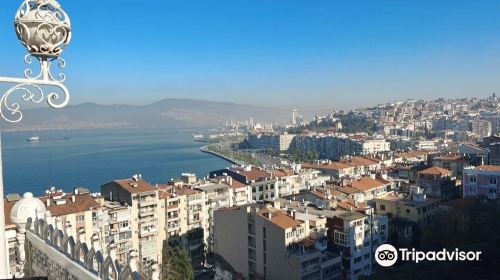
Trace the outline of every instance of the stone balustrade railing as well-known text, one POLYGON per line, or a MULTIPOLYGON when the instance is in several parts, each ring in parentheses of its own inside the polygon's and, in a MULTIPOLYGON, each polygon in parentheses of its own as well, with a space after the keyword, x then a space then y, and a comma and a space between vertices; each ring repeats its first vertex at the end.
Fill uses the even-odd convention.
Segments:
POLYGON ((158 279, 158 265, 155 264, 141 276, 139 272, 139 257, 137 251, 131 250, 128 255, 128 262, 126 266, 121 266, 116 258, 116 246, 112 243, 108 245, 105 253, 98 245, 98 236, 92 236, 92 245, 90 246, 81 238, 78 240, 68 234, 69 230, 64 231, 56 228, 52 225, 43 220, 35 220, 33 223, 30 218, 26 226, 26 230, 25 234, 26 238, 26 260, 22 270, 25 272, 25 276, 46 276, 50 279, 66 279, 70 280, 77 279, 107 279, 126 280, 130 279, 135 280, 147 278, 152 279, 158 279))

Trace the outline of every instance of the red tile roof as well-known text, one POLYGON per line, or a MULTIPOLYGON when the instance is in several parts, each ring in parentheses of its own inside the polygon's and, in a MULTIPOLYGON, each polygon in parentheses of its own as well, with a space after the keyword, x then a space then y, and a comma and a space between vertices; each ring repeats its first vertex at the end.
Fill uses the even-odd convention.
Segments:
POLYGON ((284 177, 290 176, 294 175, 294 172, 292 170, 288 169, 275 169, 271 171, 273 175, 274 176, 279 178, 284 177))
POLYGON ((482 165, 477 167, 476 168, 476 169, 488 171, 500 171, 500 166, 490 165, 482 165))
POLYGON ((266 172, 266 171, 253 166, 252 166, 250 171, 246 171, 244 168, 240 167, 236 167, 232 169, 234 171, 240 174, 245 176, 247 179, 247 181, 254 181, 263 178, 269 178, 271 177, 269 173, 266 172))
POLYGON ((299 226, 299 225, 303 224, 303 222, 295 219, 279 210, 272 208, 264 208, 259 210, 258 215, 268 220, 272 223, 283 229, 285 229, 299 226), (268 213, 271 213, 271 217, 269 220, 268 213))
POLYGON ((446 155, 436 158, 435 159, 435 160, 450 161, 456 161, 460 160, 465 159, 465 156, 457 154, 448 154, 450 155, 446 155))
POLYGON ((152 192, 156 190, 156 188, 151 185, 143 180, 141 179, 137 180, 137 181, 133 179, 125 179, 121 180, 116 180, 112 182, 116 184, 117 184, 128 192, 132 194, 137 193, 148 192, 152 192))
POLYGON ((302 168, 309 169, 331 170, 338 170, 351 168, 353 167, 345 163, 339 162, 332 162, 330 163, 319 164, 315 163, 306 163, 302 164, 302 168))
POLYGON ((386 185, 388 183, 375 179, 370 178, 372 177, 362 177, 361 179, 354 181, 349 184, 351 187, 359 190, 363 192, 372 190, 373 189, 386 185))
POLYGON ((100 207, 100 206, 96 199, 89 194, 83 194, 75 195, 75 202, 72 202, 72 194, 67 194, 62 198, 66 203, 59 205, 57 205, 53 194, 50 198, 45 196, 39 198, 46 206, 47 204, 47 200, 50 199, 50 206, 46 207, 46 210, 50 211, 51 216, 59 216, 71 214, 84 212, 91 209, 95 209, 100 207))
MULTIPOLYGON (((59 205, 56 204, 56 200, 53 198, 61 195, 61 193, 52 193, 49 198, 48 196, 38 197, 44 204, 47 210, 51 212, 51 216, 62 216, 72 214, 81 213, 91 209, 96 209, 100 207, 100 206, 96 199, 89 194, 81 194, 75 195, 75 202, 72 202, 72 193, 65 194, 65 195, 57 200, 65 201, 64 203, 59 205), (50 206, 47 206, 47 200, 50 199, 50 206)), ((12 208, 17 201, 10 201, 4 200, 4 205, 5 225, 13 225, 10 216, 12 208)))
POLYGON ((440 167, 434 166, 428 168, 418 172, 418 174, 435 175, 442 175, 440 176, 450 175, 451 173, 451 171, 440 167))
POLYGON ((355 156, 348 160, 342 162, 352 166, 369 166, 376 165, 379 163, 378 160, 366 158, 365 157, 355 156))

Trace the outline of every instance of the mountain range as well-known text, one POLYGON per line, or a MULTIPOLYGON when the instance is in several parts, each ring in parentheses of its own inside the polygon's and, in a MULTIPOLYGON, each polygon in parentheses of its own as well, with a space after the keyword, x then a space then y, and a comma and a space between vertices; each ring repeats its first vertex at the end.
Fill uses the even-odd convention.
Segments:
POLYGON ((286 109, 261 106, 248 105, 225 102, 217 102, 204 100, 168 98, 148 105, 102 105, 94 103, 84 103, 77 105, 71 105, 59 110, 48 108, 36 108, 23 111, 23 119, 21 123, 3 125, 2 129, 7 131, 22 130, 74 129, 97 128, 138 127, 151 128, 163 128, 184 127, 188 128, 201 127, 212 127, 222 125, 228 120, 240 121, 252 118, 256 121, 275 122, 282 122, 290 119, 291 111, 286 109))

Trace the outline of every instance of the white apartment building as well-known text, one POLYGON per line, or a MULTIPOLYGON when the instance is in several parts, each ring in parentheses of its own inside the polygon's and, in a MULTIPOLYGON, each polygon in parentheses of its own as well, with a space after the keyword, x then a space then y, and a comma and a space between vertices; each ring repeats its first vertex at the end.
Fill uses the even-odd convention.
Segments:
POLYGON ((463 171, 463 197, 474 197, 481 196, 486 197, 490 199, 498 199, 498 193, 500 193, 500 166, 492 165, 482 165, 477 167, 465 167, 463 171))
POLYGON ((159 200, 158 189, 154 187, 145 181, 138 175, 134 175, 132 179, 116 180, 101 186, 101 193, 103 197, 110 201, 115 201, 129 205, 131 210, 132 247, 138 250, 140 258, 145 265, 161 262, 162 244, 165 238, 165 216, 163 213, 165 205, 163 200, 159 200))
POLYGON ((210 178, 231 176, 232 179, 237 181, 251 188, 253 201, 261 201, 265 200, 272 199, 279 196, 279 191, 278 186, 277 179, 272 176, 272 174, 262 169, 249 165, 248 166, 238 167, 234 167, 210 172, 210 178))
POLYGON ((358 212, 348 211, 341 214, 333 216, 329 221, 327 225, 329 229, 329 241, 338 252, 342 254, 343 270, 343 277, 346 279, 357 279, 361 276, 368 276, 373 273, 374 265, 374 253, 378 246, 387 242, 388 238, 388 220, 386 216, 372 215, 366 215, 358 212))
POLYGON ((213 239, 214 211, 222 208, 226 208, 232 206, 231 200, 231 196, 230 192, 231 188, 226 184, 207 182, 209 183, 204 183, 196 187, 198 191, 199 190, 204 192, 206 197, 206 204, 208 213, 206 221, 204 225, 205 226, 204 230, 206 237, 206 243, 210 252, 213 252, 213 248, 214 244, 213 239))
POLYGON ((127 264, 127 257, 130 250, 133 249, 132 242, 131 210, 130 206, 114 201, 104 201, 104 210, 105 220, 108 224, 104 226, 105 230, 105 244, 109 244, 114 243, 116 246, 116 252, 115 252, 117 260, 123 265, 127 264))

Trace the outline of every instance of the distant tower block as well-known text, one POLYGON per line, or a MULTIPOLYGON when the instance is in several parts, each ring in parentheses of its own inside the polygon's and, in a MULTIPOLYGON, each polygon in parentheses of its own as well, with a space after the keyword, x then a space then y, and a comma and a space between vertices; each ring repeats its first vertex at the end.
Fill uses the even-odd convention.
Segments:
POLYGON ((297 109, 293 109, 295 110, 292 110, 292 125, 296 126, 297 125, 297 121, 299 114, 297 109))

